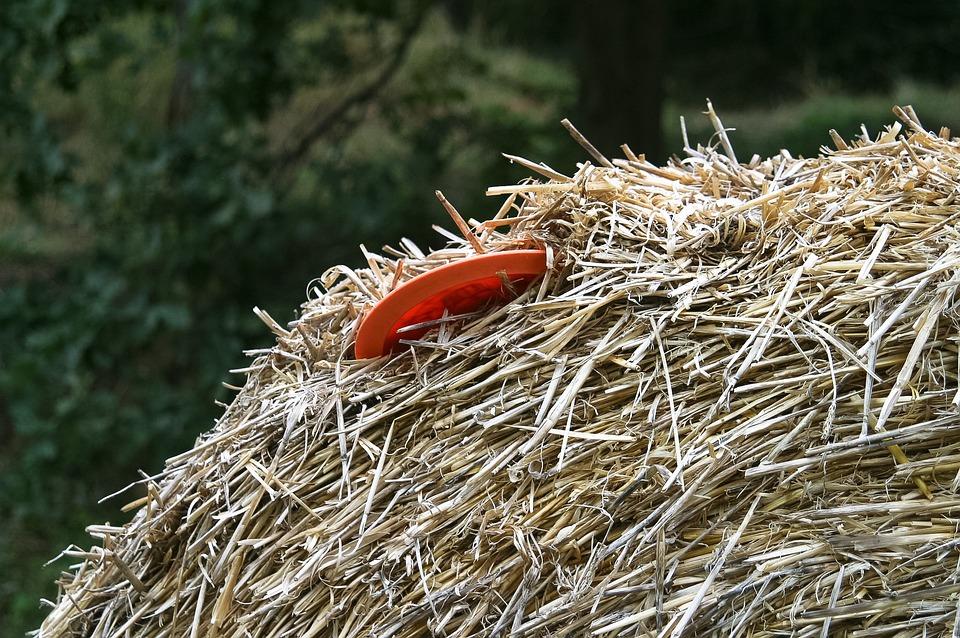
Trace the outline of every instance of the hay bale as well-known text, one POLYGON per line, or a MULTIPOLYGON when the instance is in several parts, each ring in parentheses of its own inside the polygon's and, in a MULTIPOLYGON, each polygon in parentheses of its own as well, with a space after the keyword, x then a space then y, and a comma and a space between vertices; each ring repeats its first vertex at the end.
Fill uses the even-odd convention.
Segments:
POLYGON ((392 359, 352 361, 351 338, 362 311, 401 280, 474 251, 465 240, 426 255, 407 242, 383 255, 367 254, 370 269, 333 268, 317 283, 289 331, 262 315, 278 339, 247 368, 247 382, 214 428, 149 481, 130 524, 89 528, 101 546, 65 552, 81 562, 61 579, 62 592, 39 636, 437 636, 936 635, 956 626, 960 463, 957 288, 960 281, 960 140, 925 132, 910 109, 876 139, 841 140, 812 160, 786 154, 739 164, 712 108, 721 148, 686 148, 687 157, 657 168, 625 148, 626 159, 609 161, 583 142, 594 157, 571 177, 519 158, 539 179, 488 191, 510 197, 494 220, 473 225, 484 250, 548 246, 550 274, 508 307, 446 322, 392 359))

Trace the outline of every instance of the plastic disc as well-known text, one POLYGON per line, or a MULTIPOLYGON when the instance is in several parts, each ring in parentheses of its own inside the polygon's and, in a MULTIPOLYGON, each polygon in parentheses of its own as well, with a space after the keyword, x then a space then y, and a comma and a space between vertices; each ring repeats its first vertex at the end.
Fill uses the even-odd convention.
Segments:
POLYGON ((379 357, 393 350, 401 339, 417 339, 430 330, 433 325, 400 332, 405 327, 440 319, 446 310, 450 316, 472 312, 490 303, 505 303, 525 289, 528 284, 546 271, 546 250, 515 250, 476 255, 444 265, 421 274, 400 285, 377 303, 362 320, 356 336, 355 355, 360 359, 379 357), (511 286, 506 286, 502 275, 506 277, 511 286))

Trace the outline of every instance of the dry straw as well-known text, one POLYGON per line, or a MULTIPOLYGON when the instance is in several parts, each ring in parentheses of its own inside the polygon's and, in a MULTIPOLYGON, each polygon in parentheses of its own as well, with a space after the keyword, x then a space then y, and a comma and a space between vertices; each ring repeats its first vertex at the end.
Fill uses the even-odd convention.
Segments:
POLYGON ((832 132, 836 148, 810 160, 781 155, 738 164, 720 119, 709 107, 717 147, 685 147, 686 157, 657 168, 624 146, 625 159, 607 160, 566 123, 592 156, 571 178, 539 163, 509 158, 538 176, 522 184, 489 189, 509 198, 491 222, 468 221, 446 248, 426 255, 408 241, 380 256, 364 251, 369 269, 334 268, 309 289, 309 299, 289 330, 260 313, 278 340, 246 369, 247 382, 217 425, 157 475, 143 481, 128 525, 90 527, 99 546, 65 552, 79 561, 61 580, 62 591, 38 635, 241 637, 602 636, 882 636, 957 635, 960 550, 960 441, 957 289, 960 284, 960 141, 925 131, 910 108, 894 109, 902 123, 846 143, 832 132), (351 340, 362 312, 399 282, 477 249, 548 246, 551 273, 507 307, 437 322, 436 329, 391 359, 352 361, 351 340))

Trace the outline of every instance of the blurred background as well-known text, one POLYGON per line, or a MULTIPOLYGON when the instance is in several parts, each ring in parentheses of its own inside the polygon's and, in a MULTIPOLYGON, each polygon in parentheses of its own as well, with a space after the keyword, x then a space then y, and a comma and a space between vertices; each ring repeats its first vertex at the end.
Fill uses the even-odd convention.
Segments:
POLYGON ((308 282, 334 263, 358 264, 360 242, 374 250, 405 235, 427 248, 444 242, 429 226, 447 221, 432 192, 440 187, 466 216, 489 217, 501 203, 482 196, 486 185, 515 182, 526 174, 498 154, 519 154, 569 172, 584 155, 558 123, 567 115, 600 150, 611 155, 622 141, 659 163, 682 149, 679 118, 684 114, 691 142, 712 143, 703 99, 713 99, 742 161, 788 148, 793 156, 816 154, 833 127, 848 138, 891 122, 891 105, 912 103, 928 128, 960 127, 960 2, 734 0, 715 4, 695 1, 449 0, 162 0, 7 0, 0 4, 0 636, 17 636, 37 626, 44 613, 37 601, 56 596, 55 577, 70 561, 43 565, 68 544, 90 545, 83 528, 93 522, 128 520, 119 506, 135 497, 97 501, 161 465, 212 425, 229 393, 220 383, 243 383, 225 371, 245 365, 242 349, 269 346, 273 338, 250 310, 258 304, 283 323, 292 319, 308 282))

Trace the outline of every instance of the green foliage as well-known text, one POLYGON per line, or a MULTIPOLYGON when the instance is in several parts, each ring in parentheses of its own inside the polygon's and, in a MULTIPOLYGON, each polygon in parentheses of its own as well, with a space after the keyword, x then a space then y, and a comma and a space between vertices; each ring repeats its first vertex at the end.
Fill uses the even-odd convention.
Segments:
MULTIPOLYGON (((747 162, 754 153, 766 158, 786 149, 794 156, 815 156, 822 146, 835 147, 827 131, 834 128, 847 140, 861 136, 861 124, 873 138, 896 119, 891 111, 892 105, 912 104, 926 127, 937 130, 944 125, 954 131, 960 130, 960 114, 955 106, 960 102, 960 87, 946 88, 901 81, 891 91, 855 96, 834 92, 821 91, 812 94, 802 101, 784 103, 772 108, 729 109, 721 102, 714 102, 725 127, 734 129, 729 135, 739 159, 747 162)), ((680 115, 684 115, 690 144, 716 142, 712 126, 702 114, 703 106, 680 108, 672 104, 667 108, 665 137, 673 148, 681 147, 680 115)))
POLYGON ((80 3, 46 0, 0 6, 1 126, 7 142, 0 161, 0 214, 11 222, 0 236, 0 258, 20 266, 0 288, 0 569, 0 624, 13 636, 37 624, 42 615, 36 600, 53 596, 56 567, 40 567, 68 543, 87 544, 82 525, 105 519, 121 521, 116 502, 97 507, 96 500, 136 479, 138 469, 157 473, 164 458, 187 447, 218 415, 213 399, 229 400, 220 383, 226 369, 242 366, 241 348, 270 345, 271 338, 249 309, 259 304, 284 322, 301 299, 304 284, 335 262, 356 262, 358 240, 375 246, 407 234, 423 242, 430 223, 444 221, 431 191, 440 186, 468 213, 486 206, 479 184, 517 177, 496 153, 552 150, 547 134, 571 100, 573 83, 565 68, 507 51, 490 52, 476 38, 456 38, 442 15, 415 3, 339 3, 323 6, 292 0, 191 0, 178 3, 80 3), (343 111, 302 157, 290 158, 291 142, 367 86, 371 94, 343 111), (424 21, 396 76, 378 86, 378 72, 401 44, 406 29, 424 21), (530 77, 524 65, 539 67, 542 78, 530 77))

